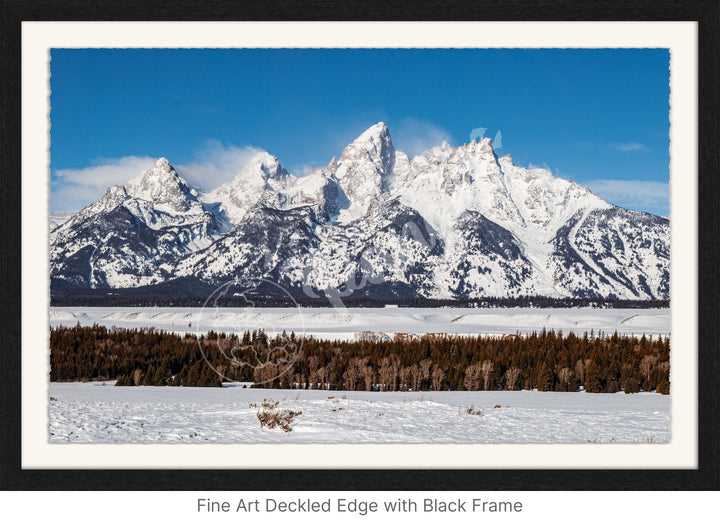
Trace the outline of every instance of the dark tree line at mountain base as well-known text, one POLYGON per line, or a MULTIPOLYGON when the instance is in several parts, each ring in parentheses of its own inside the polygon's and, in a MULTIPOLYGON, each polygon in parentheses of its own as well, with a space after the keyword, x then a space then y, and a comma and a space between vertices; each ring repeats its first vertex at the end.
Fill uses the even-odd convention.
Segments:
MULTIPOLYGON (((610 298, 560 298, 541 296, 519 296, 517 297, 487 297, 467 299, 436 299, 420 297, 406 298, 383 298, 345 297, 341 299, 345 307, 373 308, 395 305, 399 307, 424 308, 452 307, 457 308, 530 308, 563 308, 586 307, 622 309, 636 309, 669 308, 669 300, 637 300, 610 298)), ((54 307, 72 306, 103 307, 201 307, 207 303, 209 295, 176 297, 142 295, 132 290, 110 290, 99 289, 78 291, 53 290, 50 304, 54 307)), ((211 298, 213 305, 220 307, 245 307, 250 304, 256 307, 283 307, 330 308, 334 306, 328 297, 310 298, 299 292, 293 299, 286 296, 280 297, 270 297, 250 296, 246 298, 229 295, 211 298)))
POLYGON ((262 330, 247 332, 241 336, 211 332, 199 338, 193 334, 180 335, 151 329, 111 329, 101 326, 83 326, 51 328, 51 381, 116 380, 119 386, 221 386, 227 380, 250 382, 261 388, 404 391, 472 390, 506 390, 575 391, 584 386, 585 391, 599 393, 653 391, 669 394, 669 339, 612 335, 566 335, 546 330, 528 335, 485 336, 427 335, 421 338, 400 334, 390 341, 368 333, 356 341, 321 340, 284 334, 269 338, 262 330))

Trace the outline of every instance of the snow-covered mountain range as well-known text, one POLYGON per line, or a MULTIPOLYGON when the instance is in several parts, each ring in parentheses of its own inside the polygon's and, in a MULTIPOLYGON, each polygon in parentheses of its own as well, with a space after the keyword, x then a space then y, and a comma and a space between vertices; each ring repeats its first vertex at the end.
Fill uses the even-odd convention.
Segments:
POLYGON ((273 155, 259 152, 231 181, 214 190, 206 191, 190 186, 166 159, 160 157, 144 175, 124 185, 110 187, 102 198, 50 230, 51 287, 73 289, 182 285, 185 291, 200 294, 231 279, 272 281, 291 292, 311 296, 345 296, 463 298, 494 296, 545 295, 559 297, 612 297, 632 299, 669 299, 669 220, 612 206, 586 188, 542 169, 517 167, 509 155, 498 158, 490 139, 484 138, 456 148, 444 143, 413 159, 394 148, 388 128, 381 122, 365 131, 343 151, 341 157, 301 178, 288 173, 273 155))

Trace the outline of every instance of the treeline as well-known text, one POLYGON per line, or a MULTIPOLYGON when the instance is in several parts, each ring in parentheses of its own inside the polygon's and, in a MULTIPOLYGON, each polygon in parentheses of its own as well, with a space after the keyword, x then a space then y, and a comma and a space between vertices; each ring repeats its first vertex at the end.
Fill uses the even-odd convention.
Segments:
MULTIPOLYGON (((669 308, 669 300, 633 300, 610 298, 558 298, 539 296, 520 296, 518 297, 487 297, 471 299, 435 299, 418 297, 401 299, 393 298, 341 298, 343 305, 347 307, 384 307, 388 305, 415 308, 439 308, 443 307, 462 308, 510 308, 514 307, 559 308, 590 307, 597 308, 636 309, 669 308)), ((145 297, 128 296, 109 290, 88 294, 55 293, 51 297, 51 306, 56 307, 79 306, 96 307, 202 307, 208 300, 207 296, 175 298, 149 296, 145 297)), ((250 302, 252 306, 272 308, 285 307, 328 308, 334 306, 327 297, 311 298, 298 295, 294 300, 287 297, 278 298, 266 297, 241 297, 229 295, 212 298, 213 306, 224 307, 246 307, 250 302)))
POLYGON ((224 380, 252 382, 264 388, 400 391, 477 390, 505 390, 576 391, 583 385, 586 391, 599 393, 653 391, 669 394, 669 339, 612 335, 563 335, 554 331, 499 337, 484 336, 428 335, 421 338, 398 334, 393 340, 376 338, 372 333, 357 341, 328 341, 283 334, 270 339, 263 331, 247 332, 241 336, 211 332, 200 338, 192 334, 180 335, 147 329, 109 329, 102 326, 59 328, 51 329, 51 381, 117 380, 118 385, 220 386, 224 380))

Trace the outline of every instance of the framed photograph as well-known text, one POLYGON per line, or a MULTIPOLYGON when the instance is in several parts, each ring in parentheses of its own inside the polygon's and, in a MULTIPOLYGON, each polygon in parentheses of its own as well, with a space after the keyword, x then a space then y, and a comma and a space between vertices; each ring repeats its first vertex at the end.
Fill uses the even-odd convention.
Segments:
POLYGON ((460 2, 441 7, 380 3, 357 6, 287 3, 282 10, 220 2, 206 10, 173 2, 164 7, 66 4, 57 12, 48 4, 3 2, 2 125, 4 322, 2 487, 6 489, 319 490, 718 490, 717 218, 718 128, 718 6, 700 1, 686 5, 645 3, 608 9, 555 1, 486 6, 460 2))

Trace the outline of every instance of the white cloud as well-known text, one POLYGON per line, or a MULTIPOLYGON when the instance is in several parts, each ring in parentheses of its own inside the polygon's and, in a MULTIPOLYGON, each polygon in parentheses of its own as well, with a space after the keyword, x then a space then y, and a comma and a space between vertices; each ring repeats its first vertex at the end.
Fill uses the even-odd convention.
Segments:
POLYGON ((639 150, 643 150, 645 148, 642 144, 634 142, 629 142, 627 143, 614 143, 610 145, 610 147, 622 152, 630 152, 639 150))
POLYGON ((669 184, 655 181, 598 179, 582 183, 593 192, 612 204, 633 210, 644 211, 664 216, 669 214, 669 184))
POLYGON ((307 164, 303 164, 301 165, 295 166, 290 169, 291 173, 296 176, 301 177, 309 175, 317 167, 307 164))
POLYGON ((191 185, 207 190, 211 190, 233 179, 238 172, 250 161, 253 156, 263 150, 250 146, 239 147, 234 145, 225 145, 215 140, 207 140, 204 148, 195 155, 195 159, 189 163, 175 166, 179 174, 191 185))
POLYGON ((528 169, 531 170, 545 170, 552 173, 553 172, 549 165, 545 162, 539 165, 538 165, 531 163, 528 164, 528 169))
POLYGON ((390 131, 392 137, 393 143, 397 149, 404 152, 411 158, 416 155, 419 155, 436 146, 439 146, 444 140, 452 145, 452 138, 451 134, 442 128, 426 121, 413 118, 406 118, 393 125, 390 131))
POLYGON ((100 187, 104 189, 112 185, 122 184, 146 171, 154 162, 153 158, 146 156, 129 156, 116 159, 104 159, 98 165, 77 169, 59 169, 54 172, 64 185, 78 185, 84 187, 100 187))
MULTIPOLYGON (((113 159, 101 159, 93 166, 76 169, 59 169, 55 171, 56 178, 51 184, 51 211, 75 211, 87 206, 101 197, 110 186, 125 184, 141 175, 151 167, 156 158, 148 156, 126 156, 113 159)), ((201 150, 196 153, 193 160, 185 164, 174 164, 177 171, 189 184, 207 190, 211 190, 231 180, 250 160, 253 156, 262 150, 250 146, 240 147, 233 145, 226 145, 214 140, 209 140, 201 150)))
POLYGON ((51 211, 73 211, 81 209, 100 198, 110 186, 124 184, 130 180, 141 175, 151 166, 155 159, 148 156, 128 156, 120 158, 99 160, 97 165, 78 169, 59 169, 55 171, 56 178, 51 184, 51 211))
POLYGON ((60 186, 54 182, 51 184, 50 201, 50 210, 54 212, 66 211, 69 212, 75 212, 94 202, 102 196, 106 189, 100 189, 96 187, 77 185, 68 185, 60 186))

